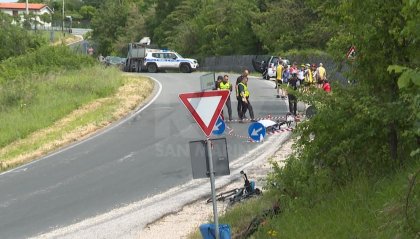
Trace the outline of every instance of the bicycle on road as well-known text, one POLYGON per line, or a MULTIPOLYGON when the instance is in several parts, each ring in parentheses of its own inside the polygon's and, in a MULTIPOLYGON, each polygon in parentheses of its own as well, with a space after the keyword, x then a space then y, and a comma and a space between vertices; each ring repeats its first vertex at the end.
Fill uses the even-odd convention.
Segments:
MULTIPOLYGON (((223 192, 220 193, 216 195, 216 201, 224 201, 228 199, 229 201, 228 200, 229 205, 232 205, 243 200, 258 196, 262 194, 262 192, 260 189, 255 187, 255 182, 253 181, 249 181, 249 180, 245 172, 241 171, 240 173, 242 176, 244 180, 244 186, 239 188, 237 188, 223 192)), ((210 203, 213 201, 211 197, 206 200, 206 203, 210 203)))

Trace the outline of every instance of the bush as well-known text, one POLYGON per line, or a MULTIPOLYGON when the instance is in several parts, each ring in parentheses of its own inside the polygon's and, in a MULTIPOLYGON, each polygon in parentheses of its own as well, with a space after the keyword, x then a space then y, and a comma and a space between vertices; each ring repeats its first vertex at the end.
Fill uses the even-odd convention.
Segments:
POLYGON ((85 66, 90 66, 94 65, 95 61, 93 58, 88 56, 75 54, 68 47, 62 46, 57 47, 49 46, 45 46, 33 52, 6 60, 0 64, 0 85, 5 81, 21 80, 32 75, 41 75, 50 72, 57 72, 65 70, 75 70, 80 69, 85 66))
POLYGON ((360 176, 364 176, 374 179, 391 173, 402 164, 402 159, 408 160, 415 160, 408 155, 416 148, 414 135, 406 134, 401 130, 398 135, 399 143, 398 149, 400 161, 392 159, 389 148, 390 120, 384 111, 384 107, 392 107, 394 113, 392 120, 397 123, 399 128, 407 128, 411 126, 413 112, 404 107, 404 101, 395 102, 391 105, 383 106, 379 99, 371 95, 371 89, 363 85, 357 85, 341 87, 336 83, 333 94, 328 94, 317 89, 313 89, 309 95, 299 94, 297 98, 317 107, 317 114, 308 121, 300 123, 295 132, 297 136, 294 155, 288 160, 284 168, 276 167, 276 171, 270 177, 270 184, 275 189, 291 197, 304 197, 310 202, 317 200, 317 196, 329 191, 334 188, 346 185, 354 179, 360 176))
MULTIPOLYGON (((4 13, 0 12, 0 40, 1 44, 0 51, 0 62, 6 59, 24 54, 36 50, 42 46, 47 44, 47 40, 43 38, 41 34, 32 34, 33 32, 27 30, 19 26, 12 24, 13 19, 14 18, 4 13)), ((19 21, 20 17, 14 19, 15 21, 19 21)), ((26 20, 24 23, 28 23, 26 20)))

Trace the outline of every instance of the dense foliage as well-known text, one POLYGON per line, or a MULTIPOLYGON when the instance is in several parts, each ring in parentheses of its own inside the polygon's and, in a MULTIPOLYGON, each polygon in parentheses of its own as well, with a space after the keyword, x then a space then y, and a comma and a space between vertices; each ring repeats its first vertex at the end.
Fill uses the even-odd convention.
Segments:
POLYGON ((357 49, 357 57, 349 63, 350 69, 347 74, 354 84, 342 87, 335 85, 332 95, 315 91, 308 95, 300 94, 300 98, 317 107, 319 113, 309 121, 301 123, 297 130, 297 138, 296 151, 283 169, 277 166, 275 173, 271 175, 271 182, 274 188, 291 197, 304 197, 311 203, 316 202, 323 193, 337 186, 342 186, 361 175, 368 176, 373 180, 381 176, 391 174, 393 170, 419 159, 420 134, 419 101, 420 85, 419 58, 420 46, 418 30, 420 15, 420 1, 388 1, 384 2, 355 0, 342 2, 313 0, 313 2, 323 14, 323 20, 336 30, 333 37, 328 43, 329 48, 339 61, 345 61, 343 51, 348 45, 355 45, 357 49))
MULTIPOLYGON (((64 0, 66 1, 58 0, 28 0, 28 4, 29 3, 42 3, 48 5, 53 11, 52 15, 46 14, 42 20, 45 22, 52 22, 52 26, 62 26, 63 20, 63 6, 64 8, 64 23, 65 27, 89 27, 89 22, 95 14, 97 9, 101 6, 102 0, 64 0)), ((21 3, 25 3, 27 0, 17 0, 21 3)))
POLYGON ((171 1, 159 0, 136 0, 116 1, 106 0, 93 18, 92 26, 94 30, 93 39, 100 43, 100 51, 104 54, 124 52, 124 44, 140 40, 144 36, 151 37, 152 43, 162 47, 167 47, 175 49, 182 54, 198 56, 242 54, 262 54, 270 52, 283 52, 293 49, 315 48, 324 49, 330 36, 330 29, 323 26, 317 13, 307 1, 299 0, 300 1, 244 0, 232 1, 228 0, 212 1, 178 0, 171 1))
POLYGON ((23 28, 12 24, 12 20, 13 20, 10 16, 0 12, 0 62, 10 57, 16 56, 35 50, 41 46, 46 44, 46 40, 40 35, 33 33, 29 32, 23 28))
MULTIPOLYGON (((29 0, 29 2, 47 3, 54 12, 52 19, 53 25, 61 26, 63 6, 65 11, 65 16, 72 16, 72 27, 85 25, 93 29, 93 40, 99 44, 96 52, 104 55, 115 54, 125 54, 127 43, 137 41, 146 36, 151 37, 152 43, 161 47, 167 47, 175 49, 182 54, 198 56, 244 54, 259 54, 283 52, 293 49, 300 49, 311 48, 324 49, 331 34, 331 29, 322 24, 318 12, 307 0, 287 0, 283 1, 265 0, 239 0, 235 1, 225 0, 214 1, 178 0, 106 0, 102 1, 94 0, 66 0, 64 7, 62 1, 42 0, 29 0)), ((65 26, 70 26, 69 18, 65 17, 65 26)))

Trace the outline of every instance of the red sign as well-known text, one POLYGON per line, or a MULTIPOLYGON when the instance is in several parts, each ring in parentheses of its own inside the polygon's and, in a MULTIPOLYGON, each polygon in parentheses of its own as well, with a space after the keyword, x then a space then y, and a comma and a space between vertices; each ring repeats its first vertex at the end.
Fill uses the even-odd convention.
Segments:
POLYGON ((207 137, 211 134, 215 124, 219 116, 230 93, 229 91, 225 90, 220 90, 218 91, 197 92, 191 93, 185 93, 179 94, 179 98, 180 98, 182 102, 189 111, 199 126, 207 137))
POLYGON ((89 55, 93 55, 94 51, 95 50, 91 47, 89 48, 88 49, 88 53, 89 55))
POLYGON ((356 50, 354 46, 351 46, 348 51, 346 55, 347 58, 350 59, 354 59, 356 54, 356 50))

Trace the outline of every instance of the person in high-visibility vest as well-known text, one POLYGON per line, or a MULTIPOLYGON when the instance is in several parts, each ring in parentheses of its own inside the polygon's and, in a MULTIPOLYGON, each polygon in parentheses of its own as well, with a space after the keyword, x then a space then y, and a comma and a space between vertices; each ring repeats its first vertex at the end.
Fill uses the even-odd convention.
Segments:
POLYGON ((306 64, 306 68, 304 74, 304 82, 306 87, 307 87, 314 83, 313 74, 312 70, 311 69, 310 64, 306 64))
POLYGON ((316 70, 317 80, 318 88, 322 88, 322 86, 325 79, 326 81, 327 76, 326 71, 326 69, 324 68, 322 63, 319 63, 319 67, 316 70))
POLYGON ((238 91, 240 102, 242 106, 242 111, 240 117, 240 119, 242 122, 245 117, 246 111, 249 110, 251 121, 254 121, 254 114, 252 106, 249 100, 250 93, 249 92, 247 84, 248 80, 248 77, 242 77, 242 81, 238 84, 238 91))
MULTIPOLYGON (((275 87, 277 90, 277 98, 280 98, 280 94, 281 95, 283 99, 285 94, 281 88, 282 81, 283 71, 284 70, 282 62, 280 62, 277 67, 276 72, 276 87, 275 87)), ((280 59, 281 61, 281 58, 280 59)))
MULTIPOLYGON (((219 83, 218 88, 218 90, 227 90, 231 92, 232 92, 232 85, 229 81, 229 79, 228 75, 224 75, 223 80, 223 81, 219 83)), ((229 121, 232 121, 232 111, 231 104, 230 95, 229 95, 226 102, 227 110, 228 108, 229 121)), ((222 111, 222 117, 223 115, 223 109, 222 111)))
POLYGON ((242 74, 237 78, 235 86, 235 90, 237 101, 238 101, 237 108, 237 109, 238 116, 241 120, 242 108, 241 98, 238 91, 238 84, 242 82, 242 78, 245 77, 247 77, 249 75, 249 71, 246 69, 245 69, 242 74))

